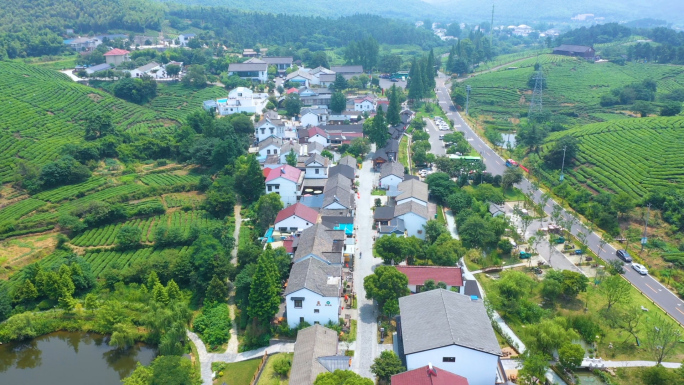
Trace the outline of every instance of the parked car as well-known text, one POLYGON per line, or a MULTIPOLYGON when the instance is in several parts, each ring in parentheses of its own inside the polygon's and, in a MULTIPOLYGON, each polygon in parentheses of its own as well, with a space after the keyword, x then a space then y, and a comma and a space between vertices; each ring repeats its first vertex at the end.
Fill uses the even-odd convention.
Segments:
POLYGON ((637 263, 633 263, 632 266, 633 269, 637 272, 642 275, 646 275, 648 274, 648 270, 642 265, 637 263))
POLYGON ((633 261, 633 260, 626 250, 622 249, 616 251, 616 256, 625 262, 630 263, 633 261))

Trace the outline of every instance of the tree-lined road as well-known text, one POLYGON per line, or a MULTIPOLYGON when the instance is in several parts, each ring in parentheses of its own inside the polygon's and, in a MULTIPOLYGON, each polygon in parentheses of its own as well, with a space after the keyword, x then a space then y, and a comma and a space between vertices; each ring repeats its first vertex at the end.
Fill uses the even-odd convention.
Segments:
MULTIPOLYGON (((494 174, 502 174, 506 168, 505 161, 474 132, 456 110, 450 98, 449 90, 445 83, 448 79, 444 74, 440 73, 437 79, 437 95, 440 105, 452 120, 456 129, 463 132, 468 141, 481 155, 488 171, 494 174)), ((684 302, 655 279, 649 275, 643 276, 635 272, 630 266, 626 264, 624 277, 639 290, 681 324, 684 325, 684 302)), ((574 224, 571 228, 571 232, 575 235, 581 232, 587 235, 587 246, 595 253, 605 260, 609 261, 618 259, 615 254, 616 249, 608 243, 601 249, 601 237, 596 233, 591 231, 581 224, 574 224)), ((525 179, 516 186, 525 191, 533 191, 533 199, 539 204, 542 193, 539 189, 535 190, 529 180, 525 179)), ((556 202, 550 200, 544 208, 545 213, 550 215, 556 202)), ((562 216, 567 219, 572 216, 563 209, 562 216)), ((431 134, 431 145, 434 147, 442 144, 433 142, 431 134)))

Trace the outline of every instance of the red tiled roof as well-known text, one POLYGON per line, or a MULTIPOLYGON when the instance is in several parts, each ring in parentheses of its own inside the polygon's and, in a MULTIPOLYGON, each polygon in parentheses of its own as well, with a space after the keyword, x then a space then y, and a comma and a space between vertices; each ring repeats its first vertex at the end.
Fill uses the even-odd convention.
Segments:
POLYGON ((288 237, 288 238, 283 241, 283 246, 286 250, 286 252, 291 254, 295 251, 293 251, 293 246, 294 238, 291 236, 288 237))
POLYGON ((293 167, 289 165, 284 165, 277 168, 270 169, 267 173, 265 168, 264 170, 264 174, 266 178, 265 182, 271 181, 280 177, 282 177, 293 182, 298 182, 300 175, 303 172, 297 168, 293 167))
POLYGON ((396 266, 397 270, 403 273, 408 277, 409 285, 423 285, 426 280, 432 279, 435 283, 442 282, 446 283, 449 286, 463 286, 462 272, 460 267, 449 267, 427 266, 408 266, 402 265, 400 266, 396 266))
POLYGON ((327 138, 329 136, 328 135, 324 130, 319 127, 315 126, 314 126, 308 129, 308 137, 310 138, 318 134, 322 136, 327 138))
POLYGON ((286 94, 297 93, 298 91, 298 89, 293 87, 289 89, 286 92, 286 94))
POLYGON ((114 49, 113 49, 104 54, 104 56, 117 56, 129 54, 130 52, 126 50, 116 48, 114 49))
POLYGON ((387 100, 381 100, 376 103, 378 104, 389 105, 389 101, 387 100))
POLYGON ((281 221, 295 215, 313 224, 317 223, 318 216, 318 212, 311 208, 300 203, 296 203, 280 211, 277 215, 275 222, 276 224, 281 221))
POLYGON ((439 368, 433 366, 433 372, 436 374, 430 375, 428 373, 428 366, 424 366, 416 369, 395 375, 391 377, 391 385, 468 385, 468 380, 464 377, 460 376, 439 368))

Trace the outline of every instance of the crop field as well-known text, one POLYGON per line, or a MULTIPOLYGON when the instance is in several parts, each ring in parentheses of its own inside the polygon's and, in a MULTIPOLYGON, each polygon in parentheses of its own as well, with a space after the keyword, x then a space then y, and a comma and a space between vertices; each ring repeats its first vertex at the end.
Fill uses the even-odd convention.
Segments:
POLYGON ((169 194, 164 196, 164 200, 166 203, 166 207, 169 208, 182 207, 187 205, 195 208, 199 207, 202 201, 201 197, 197 196, 178 194, 169 194))
POLYGON ((107 179, 99 177, 95 177, 78 184, 59 187, 51 190, 44 191, 33 196, 34 198, 50 202, 57 202, 74 197, 95 189, 105 184, 107 179))
MULTIPOLYGON (((658 95, 684 86, 684 67, 631 63, 621 66, 610 63, 599 63, 595 64, 563 56, 553 55, 540 55, 547 81, 547 87, 544 91, 543 102, 544 108, 554 113, 576 117, 576 123, 583 124, 605 121, 606 113, 614 112, 614 109, 600 107, 600 97, 612 89, 647 79, 654 79, 658 84, 658 95)), ((476 76, 463 83, 472 86, 470 101, 470 110, 478 114, 491 117, 499 124, 507 124, 510 118, 516 118, 528 110, 532 91, 526 82, 534 72, 533 66, 537 58, 530 58, 514 65, 519 69, 497 71, 476 76)))
MULTIPOLYGON (((170 250, 168 249, 161 249, 149 247, 135 250, 124 251, 100 250, 86 253, 83 258, 91 264, 92 271, 97 277, 108 267, 124 268, 137 261, 148 259, 159 254, 165 250, 170 250)), ((181 255, 188 252, 189 248, 190 247, 186 246, 181 248, 176 248, 181 255)))
POLYGON ((180 84, 168 84, 158 83, 157 96, 146 106, 153 110, 163 112, 165 116, 178 121, 183 121, 188 113, 202 109, 202 102, 206 100, 215 99, 227 96, 228 92, 225 88, 214 86, 210 86, 199 90, 186 88, 180 84))
POLYGON ((157 216, 133 220, 122 223, 111 224, 106 226, 90 229, 72 239, 71 243, 77 246, 84 247, 110 246, 115 244, 116 237, 120 228, 125 225, 131 225, 141 229, 143 242, 154 242, 154 234, 155 230, 160 224, 168 226, 170 228, 177 228, 181 229, 181 233, 185 238, 193 226, 200 228, 221 223, 203 211, 199 210, 197 211, 178 211, 171 214, 157 216))
POLYGON ((616 193, 625 192, 638 199, 655 187, 675 187, 684 185, 684 117, 654 117, 650 118, 628 119, 587 125, 551 135, 544 146, 548 148, 557 139, 568 134, 577 137, 581 142, 577 160, 579 164, 569 174, 574 180, 595 190, 616 193))
POLYGON ((141 177, 141 181, 147 185, 152 186, 169 186, 181 184, 197 183, 200 178, 199 176, 189 175, 178 175, 171 173, 165 173, 161 174, 152 174, 141 177))
POLYGON ((55 71, 15 62, 0 62, 0 153, 0 182, 10 181, 17 162, 22 158, 40 166, 60 156, 62 147, 66 144, 81 140, 83 135, 82 120, 99 111, 112 113, 113 124, 128 130, 134 127, 138 130, 154 131, 171 129, 178 126, 178 114, 169 117, 162 112, 126 102, 110 95, 103 91, 75 83, 66 76, 55 71))
POLYGON ((46 203, 42 201, 35 199, 30 198, 18 202, 2 209, 0 209, 0 223, 8 221, 16 220, 29 213, 45 205, 46 203))

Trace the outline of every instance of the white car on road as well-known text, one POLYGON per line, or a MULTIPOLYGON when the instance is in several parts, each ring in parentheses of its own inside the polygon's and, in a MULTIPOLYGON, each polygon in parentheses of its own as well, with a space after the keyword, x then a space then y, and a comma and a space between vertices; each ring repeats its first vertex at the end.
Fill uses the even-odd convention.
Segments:
POLYGON ((632 266, 633 269, 637 272, 642 275, 648 275, 648 270, 642 265, 637 263, 633 263, 632 266))

